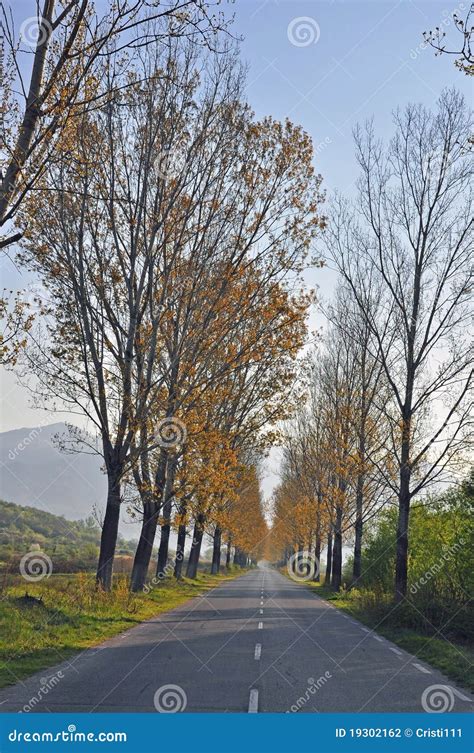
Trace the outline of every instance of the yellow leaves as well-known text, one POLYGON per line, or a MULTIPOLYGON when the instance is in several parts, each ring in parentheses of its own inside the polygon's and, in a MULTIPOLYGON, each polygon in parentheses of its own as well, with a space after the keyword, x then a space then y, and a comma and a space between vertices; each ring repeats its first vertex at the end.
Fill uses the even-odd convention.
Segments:
POLYGON ((232 543, 237 547, 257 558, 261 555, 263 546, 268 530, 263 511, 263 505, 256 471, 253 466, 241 466, 239 476, 240 480, 237 497, 234 503, 226 507, 225 527, 231 535, 232 543))

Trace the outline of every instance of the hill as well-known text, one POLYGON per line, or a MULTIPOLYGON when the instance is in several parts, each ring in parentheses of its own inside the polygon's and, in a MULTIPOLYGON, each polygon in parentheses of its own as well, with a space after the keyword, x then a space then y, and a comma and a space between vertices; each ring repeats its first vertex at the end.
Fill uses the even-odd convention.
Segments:
MULTIPOLYGON (((31 507, 25 507, 0 500, 0 569, 15 570, 22 556, 33 549, 39 549, 44 552, 53 560, 55 572, 61 572, 93 568, 96 561, 101 530, 92 518, 79 521, 70 521, 65 518, 31 507)), ((134 543, 119 537, 117 550, 119 554, 129 555, 134 553, 134 543)))

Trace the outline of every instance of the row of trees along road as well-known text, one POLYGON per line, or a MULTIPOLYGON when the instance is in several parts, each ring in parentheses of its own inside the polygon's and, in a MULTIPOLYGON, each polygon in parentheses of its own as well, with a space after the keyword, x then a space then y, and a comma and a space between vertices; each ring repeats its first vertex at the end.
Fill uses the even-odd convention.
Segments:
MULTIPOLYGON (((310 137, 290 122, 256 121, 243 96, 244 76, 225 18, 205 0, 170 0, 155 6, 140 0, 110 4, 101 18, 88 0, 66 3, 46 0, 23 25, 19 41, 9 10, 1 3, 2 141, 0 151, 0 245, 5 251, 22 242, 18 262, 37 274, 48 295, 36 324, 20 299, 0 301, 5 320, 0 342, 1 362, 14 364, 29 339, 23 368, 39 404, 63 408, 86 419, 98 441, 76 429, 68 440, 70 448, 101 452, 109 482, 96 580, 110 589, 120 510, 125 501, 142 518, 142 530, 132 573, 133 590, 144 585, 158 526, 161 530, 157 571, 164 572, 172 527, 179 533, 175 575, 180 578, 186 535, 194 530, 187 574, 195 574, 205 532, 214 538, 213 570, 218 570, 222 540, 242 564, 267 533, 258 488, 258 460, 275 438, 275 425, 291 413, 296 354, 304 342, 306 314, 313 295, 302 292, 300 276, 319 228, 320 178, 313 173, 310 137), (36 22, 36 38, 29 38, 28 22, 36 22)), ((327 308, 328 340, 323 352, 309 358, 302 380, 309 397, 306 409, 298 411, 286 436, 282 485, 277 492, 272 542, 287 552, 308 542, 318 557, 325 543, 329 552, 327 576, 340 586, 343 539, 354 535, 354 579, 360 578, 362 532, 384 503, 396 501, 398 509, 396 598, 406 593, 409 501, 461 465, 471 436, 470 403, 472 351, 467 336, 472 267, 471 191, 468 152, 472 141, 470 117, 460 95, 446 91, 435 115, 416 105, 396 115, 396 135, 387 146, 376 139, 371 125, 355 134, 361 173, 356 201, 334 200, 324 247, 329 262, 339 270, 340 284, 334 303, 327 308)), ((472 74, 469 17, 455 24, 465 40, 457 62, 461 71, 472 74)), ((438 34, 429 32, 428 41, 443 52, 452 52, 438 34)))
POLYGON ((34 176, 34 187, 15 208, 16 233, 21 236, 20 263, 38 275, 48 295, 42 313, 30 333, 23 370, 39 406, 59 406, 87 418, 89 433, 73 430, 64 447, 102 453, 108 486, 97 575, 99 586, 110 589, 120 513, 124 500, 141 516, 142 528, 133 566, 131 588, 144 588, 158 526, 161 530, 157 574, 165 571, 171 528, 176 527, 179 542, 174 575, 181 577, 185 536, 194 527, 187 574, 195 576, 204 533, 214 536, 214 571, 219 567, 222 537, 235 548, 237 562, 256 557, 266 529, 257 482, 259 458, 273 440, 272 426, 290 414, 295 359, 305 337, 305 319, 313 294, 303 292, 300 274, 308 261, 309 248, 322 223, 317 213, 320 197, 320 177, 313 172, 311 140, 299 127, 265 118, 258 122, 243 98, 245 78, 234 42, 225 34, 212 34, 212 49, 199 43, 207 32, 176 34, 175 21, 167 16, 139 24, 138 37, 117 55, 117 43, 101 50, 99 75, 87 74, 78 82, 75 102, 95 103, 78 109, 54 133, 54 153, 34 176), (89 436, 93 426, 98 443, 89 436))
POLYGON ((398 506, 395 581, 395 599, 402 600, 407 591, 408 531, 411 501, 437 484, 458 478, 467 471, 473 435, 472 414, 473 345, 472 340, 473 246, 472 193, 472 116, 460 94, 451 89, 443 93, 434 113, 416 104, 394 114, 395 136, 386 144, 376 137, 372 123, 355 131, 355 144, 360 173, 354 202, 335 196, 325 237, 326 259, 339 273, 339 284, 333 304, 326 311, 328 325, 324 344, 310 359, 302 377, 310 399, 289 428, 283 458, 282 482, 275 495, 275 520, 271 537, 278 556, 309 548, 319 560, 323 539, 327 547, 327 579, 336 590, 341 586, 342 539, 354 542, 353 581, 361 576, 361 543, 364 524, 374 519, 384 503, 398 506))

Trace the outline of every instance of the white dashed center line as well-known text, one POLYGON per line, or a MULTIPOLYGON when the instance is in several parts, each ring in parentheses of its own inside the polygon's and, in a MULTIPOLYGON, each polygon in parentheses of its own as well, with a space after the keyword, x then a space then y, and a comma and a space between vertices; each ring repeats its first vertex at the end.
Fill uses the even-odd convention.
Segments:
POLYGON ((263 614, 263 609, 258 610, 260 611, 260 614, 263 614))
POLYGON ((424 673, 431 674, 430 670, 429 670, 421 665, 416 663, 413 663, 414 668, 415 667, 420 671, 424 673))
POLYGON ((249 700, 248 713, 258 713, 258 699, 259 691, 256 689, 251 689, 250 692, 249 700))
POLYGON ((263 629, 263 622, 259 622, 258 625, 258 629, 263 629))
POLYGON ((256 660, 260 660, 261 656, 261 651, 262 647, 261 644, 256 644, 255 649, 254 659, 256 660))

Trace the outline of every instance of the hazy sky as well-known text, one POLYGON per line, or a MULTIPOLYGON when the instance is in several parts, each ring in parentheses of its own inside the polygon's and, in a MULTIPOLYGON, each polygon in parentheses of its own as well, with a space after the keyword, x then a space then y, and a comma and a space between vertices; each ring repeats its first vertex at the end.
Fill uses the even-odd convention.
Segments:
MULTIPOLYGON (((472 99, 472 83, 454 67, 454 59, 450 56, 435 57, 433 50, 424 45, 422 32, 438 25, 446 29, 448 39, 458 40, 451 17, 456 10, 463 16, 469 3, 401 0, 397 2, 348 2, 309 0, 237 0, 221 5, 226 13, 235 12, 234 33, 243 36, 242 55, 249 65, 247 96, 258 117, 268 114, 280 119, 287 117, 303 126, 312 136, 315 147, 315 167, 323 175, 325 189, 330 193, 334 188, 350 194, 357 171, 353 154, 352 131, 355 124, 373 116, 378 133, 386 138, 391 135, 391 110, 412 101, 421 101, 428 107, 434 105, 443 87, 455 85, 472 99)), ((0 430, 36 425, 46 417, 29 407, 27 392, 16 384, 14 373, 5 373, 2 380, 2 400, 0 412, 0 430)), ((17 288, 33 284, 31 280, 4 258, 1 262, 2 287, 17 288)), ((329 270, 315 270, 309 274, 309 283, 319 286, 322 295, 329 296, 335 277, 329 270)), ((34 13, 34 0, 14 0, 15 16, 22 19, 34 13)), ((265 484, 267 491, 274 482, 271 473, 265 484)), ((57 413, 50 421, 62 420, 57 413)), ((272 458, 269 470, 276 464, 272 458)))

